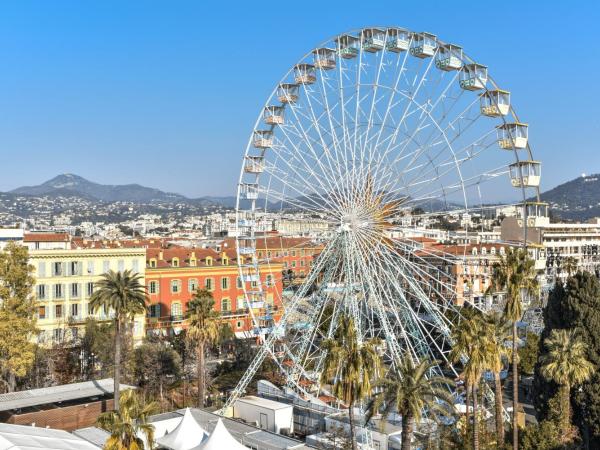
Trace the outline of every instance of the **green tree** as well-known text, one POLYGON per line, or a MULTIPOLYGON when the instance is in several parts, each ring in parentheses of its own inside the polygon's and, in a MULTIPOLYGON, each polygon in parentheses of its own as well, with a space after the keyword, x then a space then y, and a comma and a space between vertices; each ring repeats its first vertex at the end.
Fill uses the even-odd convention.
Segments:
POLYGON ((504 363, 510 356, 510 349, 506 346, 507 338, 510 333, 510 327, 502 315, 495 313, 484 316, 485 324, 487 361, 486 366, 494 374, 494 392, 496 439, 499 444, 504 442, 503 394, 500 377, 500 373, 504 367, 504 363))
POLYGON ((583 342, 575 336, 574 331, 560 330, 553 330, 549 337, 543 342, 548 351, 541 357, 541 374, 547 379, 552 380, 560 386, 560 404, 561 412, 560 427, 565 439, 570 435, 569 431, 571 427, 570 395, 572 387, 580 384, 590 378, 594 370, 593 364, 587 360, 585 346, 583 342))
POLYGON ((472 393, 473 417, 473 446, 474 450, 479 450, 479 430, 478 417, 479 413, 478 396, 478 388, 483 373, 488 366, 489 361, 488 346, 488 337, 484 319, 481 313, 476 310, 465 310, 465 316, 452 330, 452 338, 453 346, 450 354, 450 358, 454 363, 461 362, 463 366, 462 373, 466 390, 466 423, 469 424, 469 393, 472 393))
POLYGON ((437 362, 423 359, 414 363, 410 355, 405 355, 393 377, 380 380, 376 385, 383 390, 375 395, 367 408, 367 422, 380 411, 385 420, 394 410, 402 416, 402 423, 401 446, 402 450, 410 450, 415 424, 420 421, 424 410, 428 411, 430 415, 452 416, 454 412, 454 401, 448 388, 454 385, 453 381, 443 376, 433 375, 437 362))
POLYGON ((507 295, 504 313, 506 319, 512 323, 512 366, 513 400, 512 426, 513 436, 513 449, 518 450, 518 388, 519 379, 518 372, 518 342, 517 323, 523 315, 522 295, 537 293, 538 288, 535 265, 535 261, 531 259, 525 249, 516 249, 509 247, 505 255, 500 256, 499 261, 493 264, 492 286, 494 290, 505 290, 507 295))
POLYGON ((180 356, 172 347, 162 340, 154 339, 150 339, 145 342, 134 350, 133 356, 134 376, 138 385, 153 394, 157 394, 162 402, 164 402, 164 389, 180 378, 182 368, 180 356))
POLYGON ((35 280, 32 274, 34 270, 33 266, 29 264, 29 255, 26 247, 10 242, 0 254, 0 318, 0 371, 1 379, 6 389, 10 392, 15 390, 17 377, 24 377, 32 367, 35 359, 35 345, 31 342, 37 332, 35 316, 36 303, 33 294, 33 288, 35 280))
POLYGON ((128 270, 118 272, 110 271, 102 275, 101 279, 95 283, 95 289, 90 299, 89 306, 92 311, 96 311, 102 308, 108 311, 112 310, 114 314, 114 405, 117 412, 120 404, 119 400, 121 363, 121 347, 122 333, 126 325, 132 321, 135 315, 146 313, 147 294, 140 275, 128 270))
POLYGON ((188 305, 188 325, 187 336, 196 347, 196 355, 198 386, 198 404, 200 408, 204 407, 206 394, 206 372, 205 357, 206 347, 217 342, 219 336, 220 324, 220 316, 214 309, 214 300, 211 292, 206 289, 198 289, 188 305))
POLYGON ((344 314, 340 319, 334 338, 323 340, 322 347, 326 353, 321 379, 322 384, 333 381, 333 395, 348 405, 349 414, 350 436, 353 450, 357 448, 355 436, 353 410, 355 404, 362 401, 371 394, 373 383, 379 377, 381 369, 381 359, 377 347, 380 340, 372 339, 361 343, 353 319, 344 314))
POLYGON ((526 337, 525 345, 518 349, 520 367, 522 372, 528 375, 534 375, 535 365, 538 359, 539 352, 540 338, 537 334, 529 332, 526 337))
POLYGON ((578 266, 578 261, 575 257, 571 256, 568 256, 563 260, 561 268, 565 271, 566 271, 569 277, 570 277, 575 273, 577 272, 578 266))
POLYGON ((133 390, 126 390, 120 398, 120 403, 118 408, 114 411, 104 413, 100 415, 97 421, 98 426, 111 434, 104 446, 104 450, 145 450, 144 441, 139 435, 144 436, 148 444, 148 448, 153 448, 154 444, 154 426, 148 422, 150 416, 159 412, 159 408, 157 402, 152 402, 148 404, 144 404, 140 396, 133 390))
MULTIPOLYGON (((551 292, 544 313, 545 328, 542 334, 542 339, 548 338, 554 329, 562 329, 575 330, 579 338, 583 341, 586 351, 586 357, 596 367, 600 367, 600 282, 594 274, 580 271, 568 279, 565 285, 558 283, 551 292)), ((571 399, 573 411, 573 422, 579 428, 588 448, 600 448, 600 371, 596 370, 588 381, 584 382, 579 388, 571 392, 571 399)), ((559 387, 554 381, 545 379, 541 374, 541 365, 539 362, 536 366, 536 376, 534 380, 534 402, 541 418, 548 418, 553 409, 548 405, 558 393, 559 387)), ((547 352, 547 348, 542 345, 540 349, 540 356, 543 357, 547 352)))

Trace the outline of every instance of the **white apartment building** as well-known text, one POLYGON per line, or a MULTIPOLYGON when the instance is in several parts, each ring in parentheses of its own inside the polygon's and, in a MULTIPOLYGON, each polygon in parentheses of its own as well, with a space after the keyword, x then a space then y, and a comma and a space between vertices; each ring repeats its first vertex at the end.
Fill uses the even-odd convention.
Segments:
MULTIPOLYGON (((36 280, 35 295, 37 302, 37 324, 41 332, 38 337, 39 343, 49 343, 60 340, 69 333, 73 337, 78 337, 88 317, 93 317, 99 320, 110 320, 114 317, 113 312, 108 310, 92 311, 89 306, 89 300, 95 289, 95 284, 103 274, 110 270, 121 271, 128 269, 145 277, 146 250, 142 248, 86 248, 73 243, 68 235, 65 241, 63 235, 54 233, 35 233, 35 236, 25 235, 25 240, 29 247, 30 262, 34 268, 34 276, 36 280)), ((133 333, 134 342, 141 341, 145 333, 145 313, 134 318, 133 333)), ((145 285, 144 278, 140 284, 145 285)))
POLYGON ((0 251, 10 242, 23 243, 24 231, 21 229, 9 228, 5 229, 0 227, 0 251))

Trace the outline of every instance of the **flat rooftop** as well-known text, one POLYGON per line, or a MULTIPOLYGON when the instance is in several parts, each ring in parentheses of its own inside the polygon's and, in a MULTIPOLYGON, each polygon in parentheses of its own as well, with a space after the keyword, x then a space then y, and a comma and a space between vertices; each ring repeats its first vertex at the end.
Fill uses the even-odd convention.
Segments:
POLYGON ((238 402, 250 404, 273 410, 288 409, 293 408, 293 405, 275 401, 255 396, 245 396, 247 397, 240 398, 236 401, 238 402))
MULTIPOLYGON (((114 392, 113 388, 114 382, 112 378, 56 386, 2 394, 0 394, 0 411, 6 411, 76 400, 91 397, 110 395, 114 392)), ((136 387, 123 384, 119 385, 121 390, 132 389, 136 387)))

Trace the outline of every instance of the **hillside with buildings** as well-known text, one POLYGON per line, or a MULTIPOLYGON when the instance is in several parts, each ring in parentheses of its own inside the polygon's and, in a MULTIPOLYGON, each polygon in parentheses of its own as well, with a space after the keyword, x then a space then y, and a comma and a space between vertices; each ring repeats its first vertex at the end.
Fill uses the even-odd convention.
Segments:
POLYGON ((555 187, 541 194, 541 200, 548 203, 553 214, 554 215, 566 220, 584 221, 596 217, 600 216, 600 174, 584 175, 555 187))

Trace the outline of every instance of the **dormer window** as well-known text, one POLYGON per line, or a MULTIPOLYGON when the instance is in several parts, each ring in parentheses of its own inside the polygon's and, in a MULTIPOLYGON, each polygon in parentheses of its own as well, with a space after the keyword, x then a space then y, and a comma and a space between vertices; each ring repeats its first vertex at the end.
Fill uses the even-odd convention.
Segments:
POLYGON ((487 253, 487 250, 484 246, 481 250, 481 254, 484 255, 488 254, 487 253))
POLYGON ((195 267, 197 265, 197 261, 196 258, 190 258, 189 263, 190 266, 195 267))
POLYGON ((208 266, 212 266, 213 264, 213 258, 209 256, 207 257, 206 258, 206 265, 208 266))
POLYGON ((229 260, 227 256, 224 256, 222 259, 222 265, 229 265, 229 260))
POLYGON ((473 248, 472 251, 472 255, 475 256, 478 254, 477 249, 478 248, 473 248))
POLYGON ((156 258, 155 260, 154 258, 149 260, 149 265, 151 268, 155 268, 157 267, 157 263, 156 258))
POLYGON ((496 253, 496 248, 494 247, 492 247, 490 253, 492 254, 490 255, 495 255, 496 253))
POLYGON ((179 259, 175 257, 172 260, 172 264, 171 262, 172 267, 179 267, 179 259))

